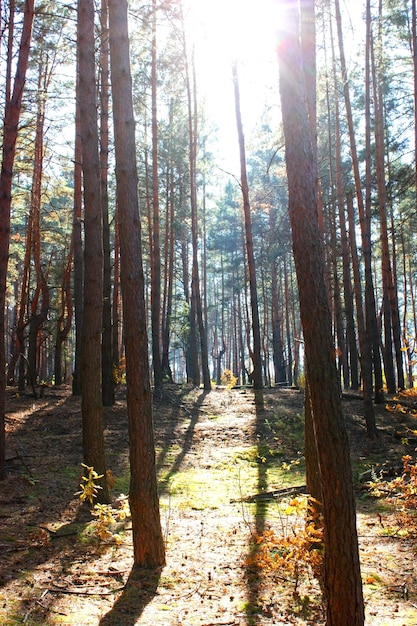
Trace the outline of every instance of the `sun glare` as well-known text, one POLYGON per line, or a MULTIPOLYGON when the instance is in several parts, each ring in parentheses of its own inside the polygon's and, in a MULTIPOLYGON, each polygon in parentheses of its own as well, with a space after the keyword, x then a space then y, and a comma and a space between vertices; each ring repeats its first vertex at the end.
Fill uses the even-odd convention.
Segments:
POLYGON ((278 67, 276 55, 276 33, 279 26, 281 0, 209 0, 187 0, 186 23, 189 47, 194 46, 199 92, 220 130, 223 157, 234 156, 236 168, 239 168, 231 66, 233 61, 238 61, 242 113, 245 131, 249 132, 260 120, 271 90, 278 89, 278 67))
POLYGON ((212 0, 208 2, 204 0, 190 0, 189 11, 197 47, 201 48, 200 53, 204 53, 207 57, 218 56, 222 57, 224 62, 236 59, 244 61, 261 59, 273 49, 274 36, 280 13, 279 8, 280 0, 261 0, 255 3, 251 0, 212 0))

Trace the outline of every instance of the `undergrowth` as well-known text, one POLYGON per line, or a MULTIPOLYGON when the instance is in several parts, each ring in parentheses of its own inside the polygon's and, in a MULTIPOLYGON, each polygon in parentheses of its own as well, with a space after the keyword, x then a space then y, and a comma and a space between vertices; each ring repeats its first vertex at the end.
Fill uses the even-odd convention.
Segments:
POLYGON ((288 502, 283 514, 287 518, 282 520, 280 533, 271 528, 266 529, 261 533, 253 535, 252 551, 246 562, 247 567, 254 567, 264 574, 270 574, 283 582, 290 583, 293 587, 293 593, 296 597, 301 582, 313 575, 317 580, 321 579, 323 559, 323 530, 321 522, 316 513, 315 507, 304 497, 297 497, 288 502))
POLYGON ((375 474, 370 482, 370 486, 372 495, 378 498, 384 498, 393 508, 396 515, 396 521, 401 530, 401 535, 415 536, 417 532, 417 459, 409 455, 402 456, 403 468, 403 473, 399 476, 391 480, 384 480, 375 474))

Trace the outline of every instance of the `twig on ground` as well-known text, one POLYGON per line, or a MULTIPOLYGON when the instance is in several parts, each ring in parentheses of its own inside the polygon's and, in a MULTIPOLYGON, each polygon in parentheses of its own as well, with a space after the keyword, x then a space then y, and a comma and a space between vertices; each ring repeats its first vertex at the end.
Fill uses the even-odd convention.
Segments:
POLYGON ((60 593, 68 595, 94 596, 106 596, 114 594, 124 590, 125 589, 125 585, 112 590, 102 591, 73 590, 62 587, 57 586, 53 587, 47 589, 48 592, 53 593, 60 593))
POLYGON ((287 496, 296 494, 305 493, 307 488, 306 485, 297 486, 266 492, 262 492, 258 493, 239 499, 234 499, 230 501, 231 503, 244 502, 254 502, 258 500, 264 500, 275 499, 287 496))

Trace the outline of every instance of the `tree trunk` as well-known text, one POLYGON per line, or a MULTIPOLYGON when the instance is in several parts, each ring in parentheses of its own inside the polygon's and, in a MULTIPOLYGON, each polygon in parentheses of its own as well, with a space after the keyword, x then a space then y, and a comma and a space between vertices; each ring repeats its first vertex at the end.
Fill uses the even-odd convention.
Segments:
MULTIPOLYGON (((336 19, 338 35, 341 71, 342 81, 349 135, 352 164, 361 230, 362 242, 362 251, 364 262, 366 326, 367 336, 372 348, 375 383, 375 401, 380 403, 383 399, 382 385, 383 387, 379 342, 379 332, 377 322, 376 307, 372 271, 372 257, 370 223, 370 184, 368 179, 366 195, 366 206, 365 208, 362 190, 362 182, 360 174, 352 111, 344 50, 339 0, 335 0, 336 19)), ((366 88, 366 109, 365 114, 366 134, 369 135, 370 114, 369 109, 369 89, 366 88)), ((367 139, 367 163, 369 159, 370 140, 367 139)), ((369 164, 367 164, 367 177, 370 176, 369 164)), ((365 52, 368 54, 368 45, 365 52)))
POLYGON ((162 364, 161 362, 163 376, 168 378, 172 382, 173 378, 170 364, 169 355, 171 331, 171 323, 173 299, 174 273, 175 244, 174 229, 175 209, 174 192, 173 173, 170 164, 168 167, 167 199, 166 222, 165 251, 165 292, 164 303, 165 301, 162 335, 162 364))
POLYGON ((116 204, 116 210, 114 230, 114 270, 113 274, 114 278, 113 283, 113 304, 112 308, 113 312, 112 329, 112 352, 113 362, 119 371, 120 365, 120 360, 121 356, 120 351, 120 345, 121 341, 119 340, 120 328, 120 309, 121 305, 120 300, 120 269, 119 246, 119 235, 117 210, 117 202, 116 204))
POLYGON ((324 586, 327 603, 327 626, 362 626, 365 622, 357 536, 355 507, 348 439, 342 412, 332 335, 332 325, 325 284, 322 248, 320 240, 316 191, 317 173, 310 134, 299 40, 299 17, 296 2, 287 3, 286 22, 287 29, 278 48, 281 102, 284 130, 289 196, 289 208, 299 292, 301 321, 303 326, 310 396, 322 483, 325 551, 324 562, 324 586))
POLYGON ((261 344, 257 289, 254 251, 251 215, 246 165, 246 158, 245 145, 241 113, 239 85, 237 67, 237 62, 235 61, 232 66, 232 72, 234 88, 236 122, 237 126, 240 160, 241 186, 243 204, 245 231, 245 245, 249 279, 251 312, 252 316, 251 322, 253 343, 252 354, 253 372, 252 376, 254 389, 259 389, 263 388, 262 375, 261 344))
MULTIPOLYGON (((386 174, 387 167, 385 161, 385 126, 384 122, 381 66, 383 62, 382 55, 382 36, 379 32, 378 54, 379 53, 378 63, 375 62, 374 47, 371 40, 371 64, 373 80, 373 95, 375 115, 375 159, 378 196, 378 203, 380 220, 381 258, 384 291, 386 295, 387 306, 384 314, 390 327, 389 332, 389 341, 385 342, 386 359, 388 359, 393 372, 392 389, 388 388, 388 378, 386 373, 388 391, 395 394, 397 387, 404 390, 404 376, 402 362, 401 330, 399 314, 398 296, 393 274, 389 244, 387 209, 386 174), (393 348, 396 358, 397 381, 395 379, 393 357, 393 348)), ((379 29, 381 31, 382 11, 382 6, 380 2, 379 29)))
POLYGON ((84 192, 84 235, 85 239, 84 258, 84 311, 82 335, 82 360, 81 364, 82 386, 82 398, 81 403, 83 426, 83 441, 84 463, 104 477, 97 482, 102 487, 98 494, 98 501, 109 502, 109 496, 106 477, 106 469, 102 420, 101 373, 101 349, 103 278, 102 215, 100 185, 99 139, 98 135, 95 60, 95 39, 94 4, 93 0, 78 0, 77 48, 78 52, 78 97, 80 105, 80 132, 81 136, 84 192))
POLYGON ((156 0, 152 0, 152 39, 151 62, 152 124, 152 230, 153 244, 151 248, 152 254, 150 261, 151 267, 151 324, 152 346, 152 359, 155 391, 162 387, 162 368, 160 344, 161 340, 161 264, 160 241, 159 195, 158 152, 158 130, 157 107, 157 55, 156 32, 156 15, 157 11, 156 0))
POLYGON ((375 414, 372 396, 372 347, 367 337, 365 323, 362 298, 361 278, 355 231, 355 225, 352 194, 348 194, 347 199, 347 208, 349 227, 349 239, 354 282, 354 291, 358 329, 363 396, 364 402, 364 414, 368 438, 376 438, 378 435, 375 418, 375 414))
MULTIPOLYGON (((193 77, 192 86, 189 74, 189 65, 187 60, 186 67, 186 82, 188 110, 189 153, 190 183, 191 223, 192 251, 191 307, 190 314, 192 324, 196 323, 198 330, 200 339, 201 361, 204 391, 211 391, 211 384, 208 363, 208 356, 207 335, 204 323, 202 304, 198 256, 198 217, 197 194, 197 128, 198 114, 196 96, 196 85, 194 60, 192 60, 193 77)), ((187 58, 187 54, 185 49, 185 57, 187 58)))
POLYGON ((126 354, 127 404, 129 432, 130 468, 131 474, 129 500, 132 517, 134 560, 136 566, 158 567, 165 563, 165 553, 160 518, 155 463, 155 455, 152 416, 152 398, 150 379, 141 240, 141 230, 138 194, 138 179, 136 161, 135 128, 133 109, 128 33, 128 8, 126 0, 109 0, 111 80, 113 103, 113 109, 120 246, 121 278, 126 354))
POLYGON ((28 344, 28 365, 30 372, 30 378, 35 384, 38 378, 38 366, 37 359, 40 330, 48 315, 50 298, 49 289, 45 275, 41 265, 41 220, 40 216, 41 210, 44 146, 45 106, 46 102, 44 97, 47 93, 49 81, 47 62, 41 59, 38 66, 38 90, 36 124, 33 163, 33 171, 30 210, 31 234, 31 250, 36 280, 35 290, 30 305, 29 333, 28 344))
POLYGON ((108 187, 109 149, 109 55, 108 28, 108 0, 102 0, 100 15, 101 40, 100 53, 100 171, 103 236, 103 316, 102 339, 102 400, 104 406, 111 406, 115 403, 114 386, 112 339, 111 259, 110 242, 109 207, 108 187))
POLYGON ((55 343, 54 366, 54 379, 55 385, 62 385, 62 346, 70 331, 72 323, 73 311, 71 288, 71 280, 73 257, 73 246, 71 245, 67 263, 63 275, 61 287, 61 310, 57 320, 57 326, 55 343))
MULTIPOLYGON (((10 231, 11 190, 19 120, 28 63, 34 13, 34 0, 26 0, 25 4, 20 45, 13 88, 13 92, 6 101, 5 106, 3 129, 2 164, 0 176, 0 479, 4 478, 5 474, 5 400, 6 378, 5 331, 5 313, 7 274, 9 251, 10 231)), ((13 55, 13 50, 10 42, 7 55, 11 65, 13 55)), ((11 7, 11 15, 15 14, 11 7)))
MULTIPOLYGON (((278 292, 277 261, 271 253, 270 267, 271 279, 271 313, 273 362, 274 366, 274 383, 285 383, 287 379, 285 368, 284 351, 282 335, 282 325, 278 292)), ((276 214, 275 207, 270 206, 269 214, 270 248, 272 249, 276 228, 276 214)))
MULTIPOLYGON (((76 98, 75 129, 74 164, 73 181, 74 187, 73 206, 72 240, 74 253, 73 284, 74 296, 75 336, 74 365, 72 379, 72 391, 73 395, 81 395, 81 362, 82 340, 83 312, 83 253, 82 230, 82 151, 80 131, 80 104, 76 98)), ((77 69, 77 77, 79 73, 77 69)))

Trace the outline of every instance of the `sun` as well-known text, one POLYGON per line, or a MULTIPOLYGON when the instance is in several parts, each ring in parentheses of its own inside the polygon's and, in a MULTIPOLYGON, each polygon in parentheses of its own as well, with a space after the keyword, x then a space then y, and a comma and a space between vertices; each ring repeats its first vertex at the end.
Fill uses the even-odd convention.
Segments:
POLYGON ((262 58, 268 50, 268 46, 273 47, 275 32, 280 13, 280 0, 261 0, 257 2, 250 0, 199 0, 188 0, 189 13, 191 17, 194 34, 201 45, 208 43, 205 53, 209 57, 213 55, 222 55, 224 59, 231 58, 244 60, 262 58))
POLYGON ((264 90, 278 89, 278 66, 276 52, 276 35, 279 25, 280 15, 279 6, 283 0, 209 0, 183 0, 186 18, 186 34, 189 50, 193 47, 199 93, 210 112, 219 125, 223 139, 222 154, 234 153, 237 160, 236 126, 232 78, 232 63, 237 60, 240 83, 241 101, 244 126, 247 133, 260 120, 267 98, 264 90))

